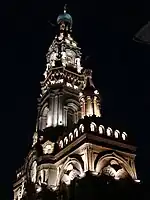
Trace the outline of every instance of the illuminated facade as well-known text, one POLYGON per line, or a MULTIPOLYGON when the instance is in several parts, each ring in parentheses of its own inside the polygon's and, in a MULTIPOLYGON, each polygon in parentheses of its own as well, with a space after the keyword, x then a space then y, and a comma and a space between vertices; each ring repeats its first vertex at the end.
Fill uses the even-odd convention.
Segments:
POLYGON ((117 180, 129 177, 136 181, 137 179, 135 164, 135 147, 129 143, 129 137, 124 130, 118 130, 117 127, 110 127, 101 115, 101 101, 99 93, 95 87, 92 80, 92 70, 84 68, 81 64, 81 50, 78 45, 74 40, 72 36, 72 18, 64 8, 64 13, 58 16, 57 21, 59 29, 46 55, 47 61, 46 69, 44 73, 44 79, 41 83, 41 94, 38 100, 38 114, 36 127, 36 131, 33 135, 33 144, 23 166, 17 172, 17 179, 14 185, 14 200, 28 199, 29 193, 28 186, 36 192, 30 192, 30 196, 34 195, 34 199, 42 199, 39 196, 43 189, 43 186, 50 190, 54 191, 59 190, 62 184, 68 186, 75 178, 80 179, 86 176, 87 172, 97 176, 106 175, 110 176, 117 180))

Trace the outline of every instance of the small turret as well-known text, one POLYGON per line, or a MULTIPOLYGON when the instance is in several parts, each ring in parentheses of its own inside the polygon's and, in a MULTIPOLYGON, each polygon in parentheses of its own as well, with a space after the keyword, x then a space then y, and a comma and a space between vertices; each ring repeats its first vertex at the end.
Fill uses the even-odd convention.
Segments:
POLYGON ((81 117, 84 118, 84 116, 88 116, 97 115, 95 116, 99 117, 101 116, 100 109, 100 99, 98 90, 96 90, 92 80, 92 70, 88 69, 87 68, 84 72, 85 79, 85 83, 84 88, 80 93, 79 95, 79 99, 81 107, 81 117))

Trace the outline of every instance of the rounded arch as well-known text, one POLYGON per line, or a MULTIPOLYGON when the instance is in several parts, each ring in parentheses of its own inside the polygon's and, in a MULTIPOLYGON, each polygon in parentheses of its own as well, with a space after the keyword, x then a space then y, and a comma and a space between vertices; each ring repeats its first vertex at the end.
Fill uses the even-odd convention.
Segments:
POLYGON ((72 128, 72 124, 77 123, 78 119, 78 114, 77 114, 80 107, 80 105, 78 101, 74 99, 66 99, 64 104, 67 108, 67 123, 70 128, 72 128))
POLYGON ((72 142, 74 138, 73 135, 72 131, 70 134, 69 132, 69 142, 72 142))
POLYGON ((115 130, 114 133, 115 138, 119 138, 120 135, 120 131, 119 130, 115 130))
POLYGON ((74 179, 75 178, 72 173, 74 171, 76 171, 76 175, 81 176, 82 176, 82 175, 84 172, 82 167, 82 163, 76 158, 69 158, 71 157, 67 158, 67 159, 61 168, 60 172, 57 178, 56 185, 58 186, 61 182, 61 181, 65 182, 66 180, 66 184, 70 184, 70 181, 74 179), (68 172, 71 173, 68 175, 68 172), (71 176, 69 175, 71 174, 72 175, 71 176))
POLYGON ((28 181, 29 179, 30 181, 31 175, 30 177, 31 168, 32 164, 36 161, 36 150, 31 150, 33 151, 30 151, 26 159, 25 164, 25 169, 28 181))
POLYGON ((49 110, 47 106, 46 106, 43 111, 42 115, 45 117, 47 117, 47 114, 49 110))
POLYGON ((113 132, 112 128, 108 127, 106 131, 107 135, 108 136, 112 136, 113 132))
POLYGON ((73 99, 68 99, 66 100, 65 101, 65 105, 71 107, 73 107, 71 108, 75 111, 78 111, 79 107, 80 109, 80 104, 77 100, 73 99))
POLYGON ((44 130, 42 129, 46 128, 47 124, 47 119, 49 110, 48 105, 48 103, 45 103, 40 112, 39 125, 40 130, 44 130))
POLYGON ((40 111, 40 115, 41 117, 43 113, 45 108, 47 107, 48 109, 48 104, 49 103, 45 102, 40 111))
POLYGON ((100 134, 104 134, 105 130, 105 129, 103 125, 99 125, 99 132, 100 134))
POLYGON ((90 125, 90 129, 92 132, 96 132, 97 130, 97 125, 93 122, 92 121, 90 125))
POLYGON ((82 124, 80 124, 79 129, 79 130, 82 134, 84 131, 84 125, 82 124))
MULTIPOLYGON (((113 152, 114 153, 108 153, 104 152, 106 153, 100 157, 98 155, 99 159, 96 159, 94 164, 95 170, 96 172, 101 174, 102 171, 104 167, 108 166, 110 162, 110 165, 112 161, 118 163, 118 167, 119 166, 121 167, 119 172, 122 172, 123 174, 123 168, 125 172, 126 171, 128 175, 132 177, 132 179, 136 179, 136 175, 135 175, 134 171, 126 161, 125 159, 113 152)), ((121 174, 120 175, 121 177, 121 174)))
POLYGON ((78 134, 78 129, 76 127, 74 130, 74 137, 78 137, 79 133, 78 134))
POLYGON ((127 134, 128 133, 124 132, 122 134, 122 139, 125 140, 127 139, 127 134))

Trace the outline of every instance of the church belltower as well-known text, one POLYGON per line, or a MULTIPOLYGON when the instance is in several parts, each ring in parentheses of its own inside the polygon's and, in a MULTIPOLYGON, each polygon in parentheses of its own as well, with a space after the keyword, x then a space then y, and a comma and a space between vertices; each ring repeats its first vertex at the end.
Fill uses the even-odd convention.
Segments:
MULTIPOLYGON (((72 30, 73 21, 71 15, 68 14, 65 7, 63 13, 58 16, 57 20, 58 28, 57 33, 49 48, 46 56, 47 62, 43 80, 41 83, 41 94, 38 100, 38 113, 35 133, 33 135, 33 143, 22 167, 17 172, 17 179, 14 184, 14 200, 39 199, 43 199, 43 191, 63 191, 63 188, 68 187, 76 179, 81 179, 85 177, 87 173, 99 177, 106 175, 116 180, 129 178, 135 181, 137 180, 135 165, 135 154, 136 148, 130 144, 130 138, 124 130, 118 130, 117 127, 111 127, 101 115, 101 101, 99 93, 95 87, 92 78, 92 70, 84 68, 81 64, 81 50, 78 46, 77 42, 73 39, 72 30)), ((62 194, 60 199, 67 199, 62 194)))

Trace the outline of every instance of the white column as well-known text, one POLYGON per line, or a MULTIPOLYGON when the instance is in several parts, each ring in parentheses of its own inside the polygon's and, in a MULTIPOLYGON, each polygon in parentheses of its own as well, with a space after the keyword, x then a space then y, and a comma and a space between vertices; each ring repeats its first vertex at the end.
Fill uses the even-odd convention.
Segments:
POLYGON ((87 96, 87 102, 86 107, 87 105, 86 110, 87 117, 88 116, 92 116, 93 114, 93 110, 92 101, 90 96, 87 96))
POLYGON ((54 125, 54 97, 52 95, 51 100, 51 111, 52 121, 52 125, 54 125))
POLYGON ((67 126, 67 108, 68 107, 64 106, 64 125, 67 126))
POLYGON ((53 126, 52 125, 52 97, 50 97, 49 102, 49 110, 47 118, 47 127, 53 126))
POLYGON ((53 123, 54 127, 57 126, 58 118, 57 119, 58 115, 57 112, 58 114, 58 96, 57 94, 54 98, 54 116, 53 123))
POLYGON ((74 112, 74 123, 77 123, 77 112, 74 112))
POLYGON ((62 95, 59 95, 59 106, 58 119, 58 125, 63 125, 63 117, 62 114, 63 116, 62 103, 62 95))

